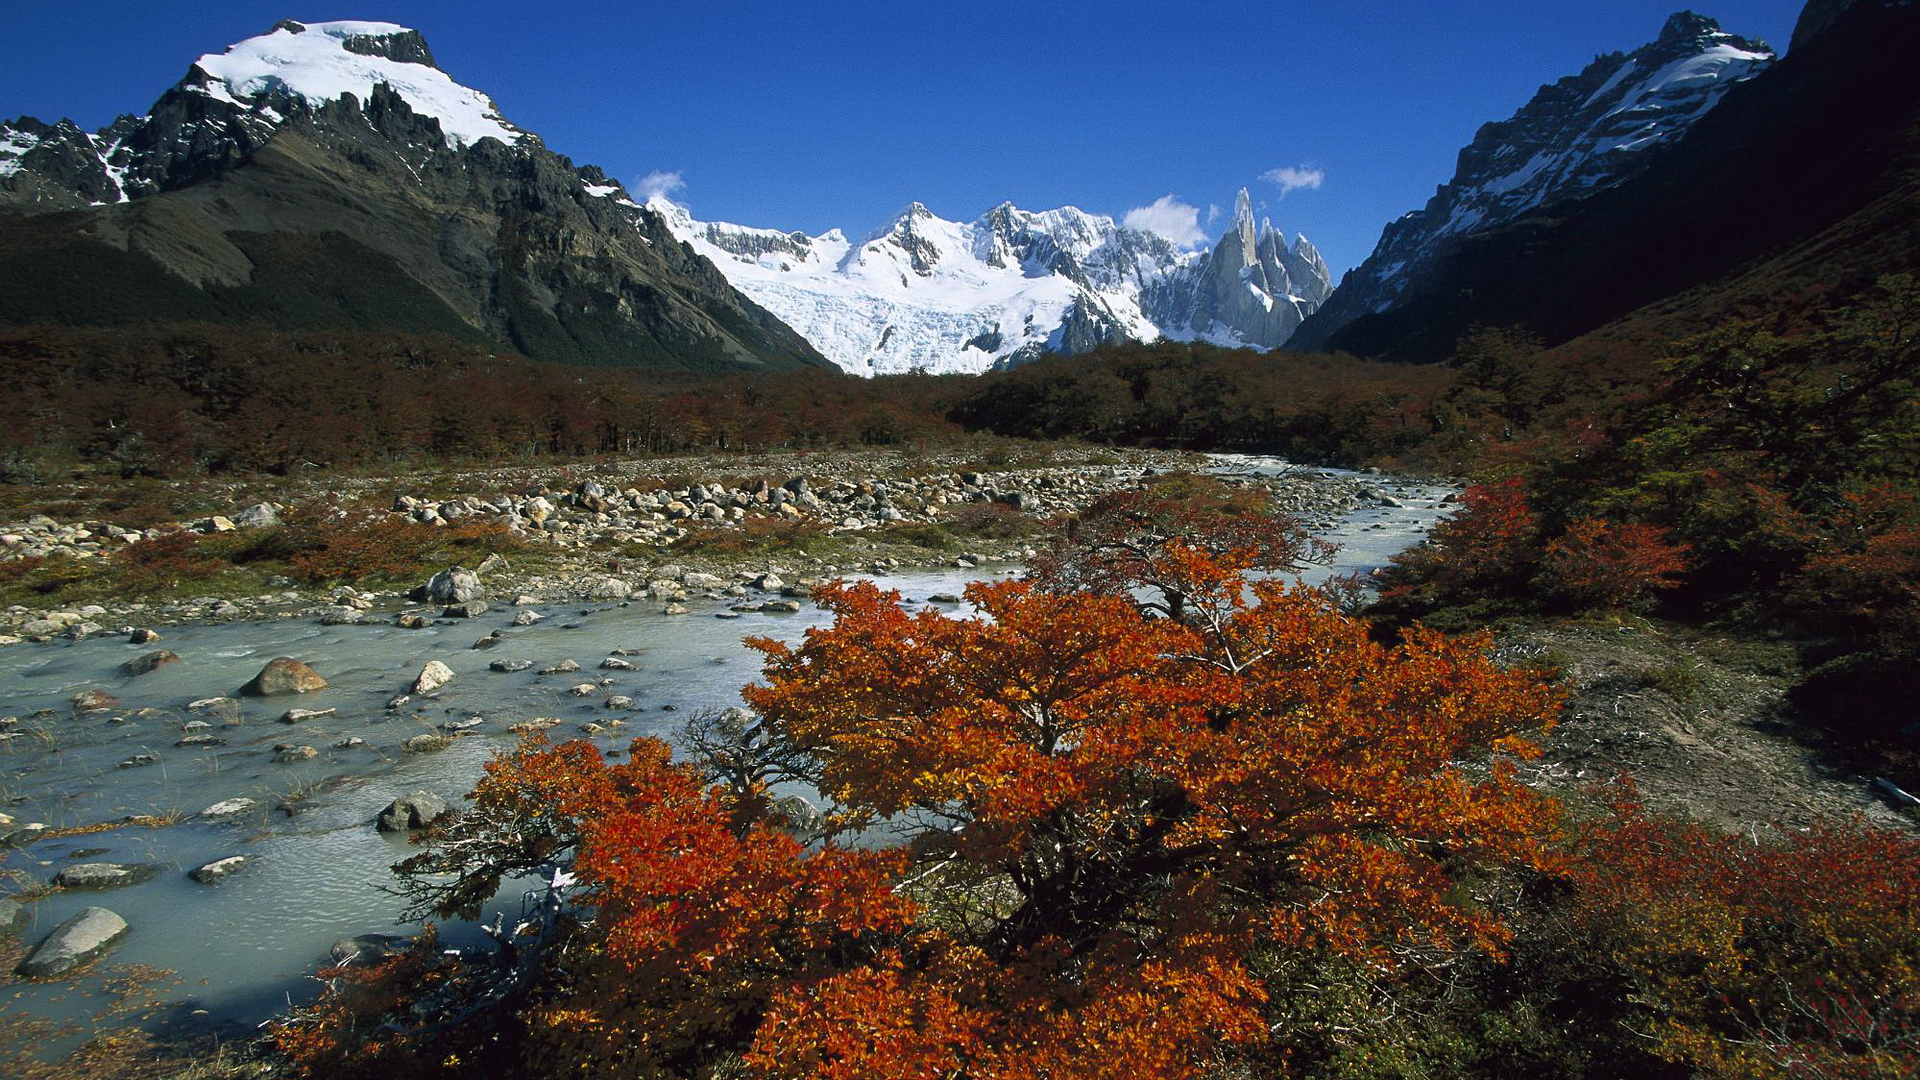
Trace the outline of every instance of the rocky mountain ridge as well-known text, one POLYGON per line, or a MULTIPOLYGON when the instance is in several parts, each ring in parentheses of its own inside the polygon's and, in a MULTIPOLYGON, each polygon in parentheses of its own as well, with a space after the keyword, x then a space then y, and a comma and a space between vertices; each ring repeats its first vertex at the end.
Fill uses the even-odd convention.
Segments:
POLYGON ((627 200, 593 167, 578 167, 502 117, 491 101, 440 72, 419 33, 389 23, 279 23, 267 34, 204 57, 142 117, 124 117, 99 133, 25 118, 0 126, 0 212, 0 278, 9 282, 0 323, 263 322, 290 329, 400 329, 477 337, 538 359, 679 368, 820 366, 825 360, 792 330, 731 287, 709 262, 680 245, 656 216, 627 200))
POLYGON ((1677 140, 1718 104, 1730 88, 1767 70, 1775 54, 1766 43, 1726 33, 1715 20, 1687 10, 1670 16, 1656 40, 1631 52, 1602 54, 1579 73, 1543 87, 1511 117, 1482 126, 1471 143, 1461 150, 1454 176, 1422 207, 1387 225, 1372 255, 1344 278, 1334 296, 1288 345, 1300 351, 1325 350, 1341 329, 1357 319, 1390 310, 1420 284, 1450 243, 1460 237, 1493 231, 1536 210, 1606 190, 1640 173, 1657 150, 1677 140))
POLYGON ((844 370, 865 375, 911 372, 973 373, 1023 362, 1045 351, 1073 354, 1111 343, 1169 338, 1266 349, 1279 346, 1332 291, 1327 267, 1305 236, 1289 241, 1268 222, 1256 227, 1248 194, 1241 191, 1232 228, 1208 251, 1184 251, 1162 236, 1068 206, 1035 213, 1004 202, 972 222, 948 221, 916 201, 855 244, 837 229, 818 236, 696 220, 687 209, 661 197, 648 202, 678 237, 712 261, 734 286, 786 321, 844 370))

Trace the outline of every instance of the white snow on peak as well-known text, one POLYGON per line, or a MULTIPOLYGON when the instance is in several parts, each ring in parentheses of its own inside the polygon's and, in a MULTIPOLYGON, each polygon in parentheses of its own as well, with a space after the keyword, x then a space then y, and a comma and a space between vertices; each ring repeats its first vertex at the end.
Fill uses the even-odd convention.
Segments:
POLYGON ((685 207, 657 195, 647 203, 676 237, 713 262, 734 287, 779 317, 842 369, 861 375, 979 372, 1066 345, 1071 319, 1094 320, 1140 342, 1167 338, 1246 345, 1236 334, 1208 320, 1205 326, 1162 324, 1144 310, 1150 293, 1190 279, 1209 253, 1181 251, 1156 233, 1118 226, 1112 218, 1067 207, 1032 213, 1004 203, 971 222, 949 221, 915 202, 856 244, 836 228, 819 236, 695 220, 685 207))
POLYGON ((317 105, 351 93, 364 102, 375 86, 386 83, 418 113, 436 118, 450 143, 462 147, 489 137, 511 144, 525 134, 505 121, 489 97, 462 85, 437 68, 351 52, 344 45, 349 38, 390 36, 409 32, 406 28, 385 22, 340 21, 305 24, 300 32, 284 27, 233 45, 223 53, 203 55, 194 65, 210 78, 202 89, 214 97, 238 103, 269 90, 286 90, 317 105))

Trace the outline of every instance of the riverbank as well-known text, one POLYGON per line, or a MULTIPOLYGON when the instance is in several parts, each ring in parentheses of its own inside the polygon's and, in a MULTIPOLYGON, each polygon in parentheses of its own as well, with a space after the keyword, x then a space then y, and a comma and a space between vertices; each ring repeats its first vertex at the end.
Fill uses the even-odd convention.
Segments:
MULTIPOLYGON (((672 590, 652 586, 691 573, 735 580, 770 572, 791 580, 1018 560, 1043 538, 1050 524, 1104 495, 1138 488, 1162 473, 1214 467, 1206 456, 1178 452, 1058 447, 1033 460, 981 461, 964 454, 885 451, 633 460, 584 469, 492 469, 434 477, 430 484, 374 477, 198 518, 136 526, 107 519, 60 520, 40 513, 0 526, 0 596, 11 601, 0 621, 0 644, 78 638, 130 628, 264 618, 337 617, 396 607, 437 566, 421 560, 421 549, 442 546, 445 560, 484 570, 493 595, 547 603, 570 599, 673 599, 672 590), (126 550, 165 541, 184 549, 150 569, 126 550), (344 514, 359 532, 342 555, 327 552, 344 514), (317 546, 327 557, 302 561, 317 546)), ((1227 482, 1260 486, 1281 508, 1324 530, 1358 510, 1392 505, 1391 482, 1299 467, 1233 475, 1227 482)))

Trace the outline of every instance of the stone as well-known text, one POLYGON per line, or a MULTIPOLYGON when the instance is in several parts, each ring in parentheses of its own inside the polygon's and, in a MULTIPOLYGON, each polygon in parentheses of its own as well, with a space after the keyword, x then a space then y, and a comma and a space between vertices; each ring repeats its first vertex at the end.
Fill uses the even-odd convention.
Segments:
POLYGON ((502 673, 517 673, 533 668, 533 661, 528 659, 514 659, 512 660, 494 660, 488 665, 491 671, 502 673))
POLYGON ((776 592, 782 588, 785 583, 779 576, 769 572, 755 577, 750 583, 752 588, 762 591, 776 592))
POLYGON ((28 638, 47 638, 59 634, 67 624, 49 619, 34 619, 24 622, 20 627, 21 635, 28 638))
POLYGON ((235 817, 253 813, 258 807, 257 801, 244 797, 220 801, 205 808, 197 816, 204 819, 215 820, 235 817))
POLYGON ((223 712, 236 709, 241 705, 237 698, 223 696, 193 700, 184 707, 191 712, 223 712))
POLYGON ((116 913, 102 907, 88 907, 57 927, 16 969, 16 974, 30 978, 49 978, 64 975, 105 953, 124 938, 130 929, 125 920, 116 913))
POLYGON ((29 920, 29 915, 24 905, 10 900, 0 900, 0 941, 16 936, 24 932, 29 920))
POLYGON ((133 885, 150 879, 158 874, 160 866, 153 864, 81 863, 62 868, 53 878, 53 884, 63 889, 76 890, 105 890, 133 885))
POLYGON ((139 645, 149 644, 160 640, 161 635, 149 628, 136 628, 130 632, 128 640, 130 644, 139 645))
POLYGON ((339 749, 351 749, 365 745, 365 740, 357 736, 349 736, 335 742, 332 748, 339 749))
POLYGON ((489 650, 497 647, 502 643, 502 639, 499 635, 499 630, 490 635, 477 640, 470 646, 470 650, 477 651, 489 650))
POLYGON ((249 862, 248 856, 236 855, 212 861, 188 872, 189 879, 204 884, 213 884, 225 879, 244 868, 249 862))
POLYGON ((542 675, 554 675, 578 672, 581 666, 573 659, 565 659, 538 671, 542 675))
POLYGON ((363 613, 355 607, 344 605, 331 607, 320 617, 320 624, 327 626, 356 625, 363 621, 364 617, 363 613))
POLYGON ((598 692, 598 687, 592 683, 580 683, 569 688, 568 693, 573 696, 580 697, 590 696, 598 692))
POLYGON ((118 700, 112 695, 102 690, 91 689, 78 692, 69 699, 69 703, 76 712, 84 713, 109 711, 118 705, 118 700))
POLYGON ((797 600, 771 600, 760 606, 761 611, 769 613, 797 613, 802 610, 802 606, 797 600))
POLYGON ((275 507, 268 503, 261 502, 246 508, 233 516, 233 524, 243 528, 255 528, 276 526, 281 524, 281 518, 275 507))
POLYGON ((425 733, 403 740, 402 749, 410 753, 428 753, 442 750, 452 744, 452 736, 440 733, 425 733))
POLYGON ((628 660, 610 656, 602 661, 599 666, 602 670, 631 671, 635 670, 635 665, 628 660))
POLYGON ((416 695, 429 694, 444 686, 454 678, 453 672, 442 661, 432 660, 425 664, 412 686, 412 693, 416 695))
POLYGON ((631 584, 623 579, 612 577, 601 577, 589 581, 583 590, 583 594, 587 599, 604 600, 627 599, 631 597, 633 590, 631 584))
POLYGON ((336 715, 337 709, 331 708, 317 710, 303 709, 296 709, 289 710, 280 717, 280 722, 287 724, 296 724, 309 720, 336 715))
POLYGON ((131 756, 117 763, 117 767, 121 769, 150 766, 157 762, 157 756, 151 753, 143 752, 131 756))
POLYGON ((318 749, 312 746, 282 743, 274 745, 273 752, 273 762, 285 764, 314 759, 318 756, 318 749))
POLYGON ((507 729, 510 733, 524 735, 546 730, 561 724, 560 718, 546 717, 537 717, 510 725, 507 729))
POLYGON ((512 620, 512 625, 519 627, 531 626, 541 621, 546 617, 537 612, 529 610, 520 610, 512 620))
POLYGON ((687 587, 700 589, 721 587, 726 583, 720 578, 712 574, 697 572, 689 572, 683 576, 682 581, 687 587))
POLYGON ((411 944, 411 939, 403 936, 382 934, 366 934, 339 939, 329 949, 329 958, 336 966, 365 966, 405 954, 411 944))
POLYGON ((615 695, 607 698, 604 703, 605 708, 617 710, 632 710, 635 706, 634 698, 623 695, 615 695))
POLYGON ((435 822, 449 815, 453 811, 447 800, 430 792, 418 791, 395 799, 377 816, 376 827, 383 832, 402 832, 427 828, 435 822))
POLYGON ((442 617, 466 619, 479 617, 489 611, 489 605, 483 600, 474 600, 450 605, 443 610, 442 617))
POLYGON ((255 677, 241 688, 241 694, 256 696, 274 696, 309 693, 327 688, 328 683, 313 668, 294 658, 282 656, 271 659, 255 677))
POLYGON ((676 602, 665 604, 662 610, 662 615, 685 615, 691 611, 686 605, 676 602))
POLYGON ((423 629, 429 625, 429 621, 423 616, 416 613, 406 613, 398 616, 395 620, 395 625, 400 628, 409 629, 423 629))
POLYGON ((204 733, 192 733, 182 737, 173 745, 188 747, 204 746, 206 747, 226 745, 227 740, 215 735, 204 733))
POLYGON ((418 592, 420 600, 442 604, 460 604, 484 599, 485 592, 477 573, 460 566, 453 566, 434 575, 418 592))
POLYGON ((120 666, 121 673, 131 678, 145 675, 164 666, 180 662, 182 658, 176 653, 164 649, 148 653, 136 658, 123 662, 120 666))

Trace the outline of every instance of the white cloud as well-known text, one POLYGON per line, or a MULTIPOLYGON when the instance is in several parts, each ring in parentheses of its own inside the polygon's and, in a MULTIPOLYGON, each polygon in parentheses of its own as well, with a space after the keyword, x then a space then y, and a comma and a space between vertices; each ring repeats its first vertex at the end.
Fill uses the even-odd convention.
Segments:
POLYGON ((634 186, 640 195, 643 201, 658 196, 669 196, 673 193, 685 188, 686 184, 680 172, 655 170, 637 181, 634 186))
POLYGON ((1199 208, 1183 203, 1170 194, 1158 199, 1148 206, 1131 209, 1124 216, 1123 223, 1126 228, 1157 233, 1181 248, 1193 248, 1206 241, 1207 237, 1199 224, 1199 208))
POLYGON ((1316 167, 1304 165, 1296 167, 1284 167, 1273 169, 1261 174, 1261 179, 1276 184, 1279 188, 1279 196, 1283 198, 1293 191, 1301 189, 1320 189, 1325 179, 1324 171, 1316 167))

